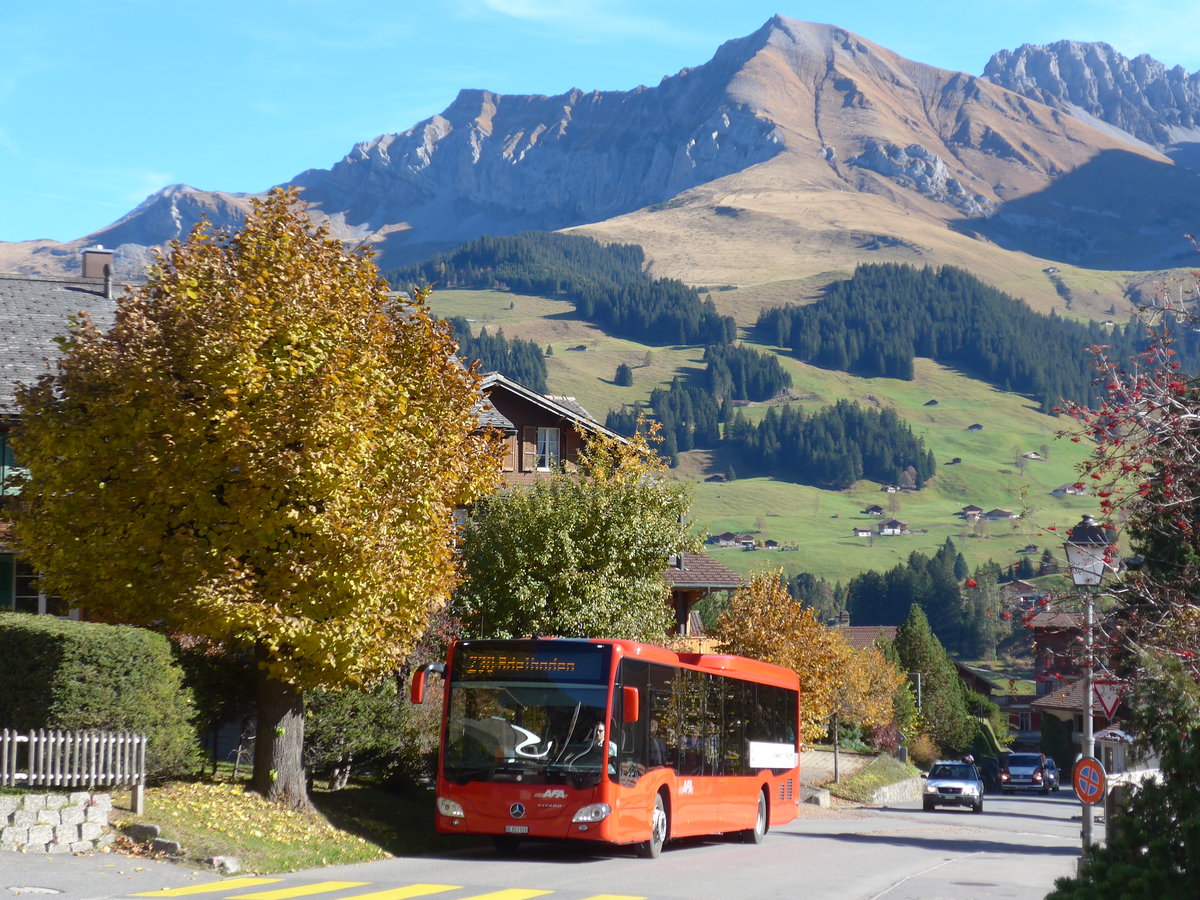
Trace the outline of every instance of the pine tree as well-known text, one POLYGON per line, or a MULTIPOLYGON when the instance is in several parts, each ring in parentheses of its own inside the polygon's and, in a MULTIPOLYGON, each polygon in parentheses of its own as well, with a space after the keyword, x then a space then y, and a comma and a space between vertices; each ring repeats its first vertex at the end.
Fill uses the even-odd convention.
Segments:
POLYGON ((969 747, 979 727, 968 707, 966 688, 946 650, 933 634, 928 620, 919 605, 913 604, 906 622, 898 628, 894 643, 903 671, 921 674, 921 716, 934 740, 945 752, 963 752, 969 747))

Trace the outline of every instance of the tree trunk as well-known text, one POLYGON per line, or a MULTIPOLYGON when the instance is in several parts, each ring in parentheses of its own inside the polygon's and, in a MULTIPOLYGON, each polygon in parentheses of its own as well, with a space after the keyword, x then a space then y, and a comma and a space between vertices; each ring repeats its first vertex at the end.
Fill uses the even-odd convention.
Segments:
POLYGON ((293 809, 311 810, 303 762, 304 706, 302 693, 293 686, 270 678, 264 668, 257 669, 257 697, 258 711, 253 773, 251 787, 270 801, 293 809))
POLYGON ((839 757, 840 745, 840 736, 838 724, 838 715, 836 711, 833 714, 832 722, 834 753, 834 784, 840 784, 840 761, 839 757))

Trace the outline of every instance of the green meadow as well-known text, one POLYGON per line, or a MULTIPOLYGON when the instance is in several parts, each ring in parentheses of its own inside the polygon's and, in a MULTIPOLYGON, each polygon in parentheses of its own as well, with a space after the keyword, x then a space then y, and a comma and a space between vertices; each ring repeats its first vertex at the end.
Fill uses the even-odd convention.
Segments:
MULTIPOLYGON (((759 419, 771 404, 794 403, 810 411, 844 398, 866 405, 895 409, 933 451, 939 472, 921 492, 884 493, 876 483, 860 482, 847 491, 831 491, 739 473, 736 460, 708 450, 683 453, 675 475, 695 482, 691 519, 700 533, 736 532, 799 547, 795 552, 707 548, 713 557, 740 573, 781 568, 790 575, 803 570, 835 582, 865 570, 885 570, 905 560, 912 551, 931 554, 950 536, 973 567, 990 559, 1006 566, 1017 561, 1026 545, 1037 544, 1034 563, 1045 547, 1060 555, 1062 529, 1075 523, 1083 512, 1096 512, 1094 497, 1052 497, 1051 490, 1077 480, 1076 466, 1088 453, 1088 445, 1055 436, 1074 427, 1072 419, 1043 416, 1029 398, 999 391, 928 360, 917 360, 914 380, 867 379, 811 367, 780 352, 779 358, 794 380, 790 398, 741 407, 747 417, 759 419), (967 525, 957 514, 966 505, 1013 510, 1021 519, 967 525), (860 512, 873 503, 884 508, 885 516, 907 522, 910 535, 878 536, 880 519, 860 512), (867 526, 877 533, 869 538, 853 537, 854 526, 867 526), (706 481, 734 469, 733 481, 706 481), (1042 459, 1022 458, 1034 452, 1042 459)), ((576 397, 600 422, 611 408, 647 400, 653 388, 703 370, 703 347, 654 347, 607 335, 595 326, 571 318, 575 310, 569 302, 487 291, 442 291, 431 296, 435 314, 470 318, 475 326, 534 341, 554 354, 547 359, 549 392, 576 397), (612 382, 617 364, 624 362, 633 368, 634 386, 621 388, 612 382)))

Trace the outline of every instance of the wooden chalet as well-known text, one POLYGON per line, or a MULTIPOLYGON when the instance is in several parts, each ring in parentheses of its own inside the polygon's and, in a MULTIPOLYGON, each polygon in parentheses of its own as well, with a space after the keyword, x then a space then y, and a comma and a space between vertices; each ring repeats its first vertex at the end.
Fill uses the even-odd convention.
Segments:
POLYGON ((502 461, 503 480, 506 485, 527 484, 545 476, 577 471, 579 452, 588 434, 602 434, 612 437, 621 437, 599 423, 572 397, 541 394, 499 373, 494 372, 484 375, 482 387, 487 400, 480 408, 479 418, 482 425, 495 428, 505 434, 502 461))

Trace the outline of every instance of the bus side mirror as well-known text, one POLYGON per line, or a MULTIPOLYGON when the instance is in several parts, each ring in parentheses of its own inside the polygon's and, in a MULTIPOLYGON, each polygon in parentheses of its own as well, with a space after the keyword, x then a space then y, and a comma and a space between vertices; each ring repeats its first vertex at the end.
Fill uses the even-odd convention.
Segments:
POLYGON ((629 723, 637 722, 640 717, 640 697, 638 688, 626 686, 622 688, 622 722, 629 723))
POLYGON ((446 667, 441 663, 431 663, 419 667, 414 674, 411 688, 410 697, 412 704, 419 705, 423 704, 424 693, 427 673, 433 672, 444 676, 446 667))

